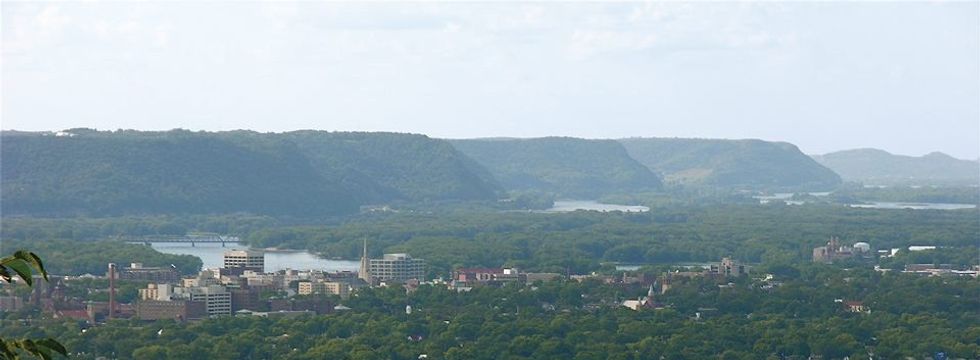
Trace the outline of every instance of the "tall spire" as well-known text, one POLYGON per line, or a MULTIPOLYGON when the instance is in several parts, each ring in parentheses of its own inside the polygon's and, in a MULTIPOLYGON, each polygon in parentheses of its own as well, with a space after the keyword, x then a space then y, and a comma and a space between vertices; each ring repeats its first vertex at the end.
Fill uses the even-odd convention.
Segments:
POLYGON ((370 275, 368 254, 367 251, 367 241, 365 238, 363 241, 363 250, 361 259, 360 264, 360 268, 358 273, 358 277, 369 284, 373 283, 370 275))

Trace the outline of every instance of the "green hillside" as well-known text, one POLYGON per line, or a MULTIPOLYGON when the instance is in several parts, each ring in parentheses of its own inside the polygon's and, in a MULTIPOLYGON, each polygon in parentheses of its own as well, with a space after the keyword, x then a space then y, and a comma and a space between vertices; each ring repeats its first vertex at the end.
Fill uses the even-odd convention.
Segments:
POLYGON ((288 214, 328 215, 355 211, 358 204, 338 186, 320 177, 295 145, 272 139, 255 139, 251 141, 238 141, 230 137, 184 131, 158 132, 104 132, 76 131, 78 136, 4 135, 2 139, 2 203, 4 214, 30 214, 63 215, 69 214, 108 215, 152 213, 214 213, 241 212, 288 214))
POLYGON ((651 169, 663 175, 666 182, 698 186, 715 186, 760 189, 830 189, 841 183, 839 176, 804 154, 794 145, 782 142, 770 142, 758 140, 685 139, 671 138, 630 138, 620 140, 631 156, 651 169))
POLYGON ((486 139, 448 140, 459 150, 485 167, 508 190, 530 190, 557 193, 560 197, 583 198, 595 198, 609 193, 657 190, 663 187, 657 175, 630 157, 620 143, 610 140, 590 140, 560 137, 529 139, 486 139))
POLYGON ((436 200, 481 200, 494 199, 499 187, 490 174, 471 159, 463 155, 447 142, 422 135, 389 133, 333 133, 321 131, 298 131, 282 134, 282 138, 296 144, 322 176, 340 183, 361 201, 367 203, 381 203, 397 199, 411 201, 436 200))
POLYGON ((446 143, 415 135, 389 134, 339 134, 306 132, 283 134, 266 134, 244 131, 214 133, 185 131, 153 132, 124 131, 106 132, 79 129, 69 131, 76 136, 54 136, 49 133, 4 132, 2 138, 2 209, 5 215, 95 215, 246 212, 261 214, 303 216, 335 215, 356 212, 359 205, 400 200, 437 199, 493 199, 496 187, 467 163, 467 159, 446 143))
POLYGON ((815 160, 832 169, 848 181, 856 181, 879 185, 973 185, 980 184, 980 162, 957 159, 939 152, 935 152, 919 157, 897 155, 876 149, 855 149, 814 156, 815 160))

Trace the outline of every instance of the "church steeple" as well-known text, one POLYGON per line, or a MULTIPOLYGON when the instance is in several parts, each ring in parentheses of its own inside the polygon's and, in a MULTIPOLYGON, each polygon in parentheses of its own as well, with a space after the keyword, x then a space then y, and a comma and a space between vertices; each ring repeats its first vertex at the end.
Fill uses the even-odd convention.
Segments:
POLYGON ((369 261, 368 257, 367 246, 367 241, 368 240, 364 239, 363 244, 363 249, 362 256, 360 262, 360 268, 358 274, 358 278, 359 278, 370 284, 372 283, 372 279, 370 273, 369 261))

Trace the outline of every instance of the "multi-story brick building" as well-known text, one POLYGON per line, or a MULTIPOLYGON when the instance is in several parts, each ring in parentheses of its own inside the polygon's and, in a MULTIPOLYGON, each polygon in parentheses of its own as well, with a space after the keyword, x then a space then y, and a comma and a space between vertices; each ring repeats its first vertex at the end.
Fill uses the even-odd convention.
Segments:
POLYGON ((207 303, 199 301, 177 300, 169 300, 165 301, 159 300, 141 300, 136 305, 136 314, 139 319, 144 320, 158 320, 171 319, 181 321, 198 319, 207 317, 207 303))

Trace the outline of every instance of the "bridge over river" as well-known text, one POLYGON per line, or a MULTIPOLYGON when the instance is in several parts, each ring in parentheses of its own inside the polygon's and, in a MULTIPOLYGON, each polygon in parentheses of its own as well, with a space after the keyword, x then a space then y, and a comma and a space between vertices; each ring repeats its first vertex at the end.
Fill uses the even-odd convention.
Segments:
POLYGON ((154 243, 190 243, 192 247, 199 243, 219 243, 224 247, 226 243, 236 243, 240 240, 237 236, 232 236, 212 234, 191 234, 187 235, 158 235, 136 236, 121 236, 117 238, 128 243, 132 243, 150 245, 154 243))

